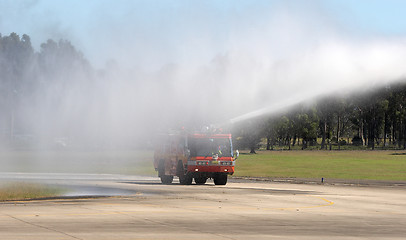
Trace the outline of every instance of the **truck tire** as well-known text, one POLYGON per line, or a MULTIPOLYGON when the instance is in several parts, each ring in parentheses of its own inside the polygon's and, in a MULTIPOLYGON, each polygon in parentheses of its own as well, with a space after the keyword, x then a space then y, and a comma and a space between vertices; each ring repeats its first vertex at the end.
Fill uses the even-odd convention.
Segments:
POLYGON ((173 180, 173 176, 169 175, 165 175, 165 164, 164 160, 160 160, 158 167, 158 175, 160 178, 162 183, 165 184, 171 184, 173 180))
POLYGON ((173 180, 173 176, 167 175, 162 175, 161 177, 160 175, 161 182, 164 184, 171 184, 173 180))
POLYGON ((192 177, 186 173, 186 175, 184 169, 183 162, 181 161, 178 162, 177 170, 177 174, 179 178, 179 181, 181 185, 190 185, 192 182, 192 177))
POLYGON ((214 181, 215 185, 226 185, 227 181, 227 176, 229 175, 222 173, 218 173, 220 174, 216 174, 214 177, 214 181))
POLYGON ((181 160, 179 160, 177 166, 176 173, 178 174, 175 174, 179 177, 179 181, 182 182, 183 178, 184 180, 185 174, 183 163, 181 160))
POLYGON ((191 174, 190 173, 186 173, 184 176, 179 178, 180 184, 185 185, 191 185, 192 183, 193 178, 191 174))
POLYGON ((200 177, 195 177, 194 179, 196 184, 198 185, 202 185, 206 183, 207 179, 207 177, 203 177, 199 176, 200 177))

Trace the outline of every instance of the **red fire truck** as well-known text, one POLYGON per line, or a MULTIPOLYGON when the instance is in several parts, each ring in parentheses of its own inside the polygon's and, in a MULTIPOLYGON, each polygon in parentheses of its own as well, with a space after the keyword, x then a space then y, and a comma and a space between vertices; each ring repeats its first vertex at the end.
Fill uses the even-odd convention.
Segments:
POLYGON ((196 133, 188 134, 180 132, 169 134, 164 136, 160 136, 160 142, 157 146, 154 157, 154 166, 163 184, 171 184, 173 180, 174 176, 178 176, 180 184, 188 185, 192 184, 193 178, 196 184, 205 184, 208 178, 214 179, 215 185, 225 185, 227 182, 227 176, 234 174, 235 161, 238 156, 238 149, 236 152, 236 156, 234 156, 232 145, 232 138, 231 134, 225 134, 216 132, 206 133, 196 133))

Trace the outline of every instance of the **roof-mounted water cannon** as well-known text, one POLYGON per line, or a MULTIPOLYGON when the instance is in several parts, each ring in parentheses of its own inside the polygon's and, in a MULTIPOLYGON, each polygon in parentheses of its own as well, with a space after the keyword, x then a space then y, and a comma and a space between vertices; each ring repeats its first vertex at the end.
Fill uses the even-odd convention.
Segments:
POLYGON ((210 131, 210 127, 208 126, 204 126, 203 128, 202 126, 201 132, 204 133, 209 133, 210 131))
POLYGON ((221 128, 219 128, 213 125, 209 125, 211 126, 206 126, 202 127, 201 133, 208 134, 221 134, 223 133, 223 129, 221 128))

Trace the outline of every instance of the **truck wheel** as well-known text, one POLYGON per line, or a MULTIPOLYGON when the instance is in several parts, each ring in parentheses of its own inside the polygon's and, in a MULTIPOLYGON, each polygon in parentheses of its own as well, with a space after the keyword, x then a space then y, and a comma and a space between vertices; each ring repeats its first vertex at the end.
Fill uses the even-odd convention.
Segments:
POLYGON ((186 173, 184 176, 179 178, 180 184, 185 185, 191 185, 192 183, 193 178, 191 174, 190 173, 186 173))
POLYGON ((173 180, 173 176, 169 175, 165 175, 165 164, 164 160, 160 160, 158 167, 158 175, 160 178, 162 183, 165 184, 171 184, 173 180))
POLYGON ((221 173, 220 174, 216 174, 214 177, 214 181, 215 185, 226 185, 227 181, 227 176, 229 175, 221 173))
POLYGON ((183 166, 183 162, 179 160, 177 170, 177 174, 179 178, 179 181, 181 185, 190 185, 192 182, 192 178, 190 173, 186 173, 185 175, 185 171, 183 166))
POLYGON ((161 181, 163 184, 171 184, 173 180, 173 176, 167 175, 162 175, 161 177, 160 175, 161 181))
POLYGON ((195 177, 194 179, 196 184, 198 185, 202 185, 206 183, 207 179, 207 177, 195 177))
POLYGON ((182 186, 184 184, 185 174, 183 163, 182 161, 178 161, 177 170, 177 176, 179 177, 179 181, 182 186))
POLYGON ((160 177, 165 175, 165 165, 164 160, 160 160, 158 166, 158 176, 160 177))

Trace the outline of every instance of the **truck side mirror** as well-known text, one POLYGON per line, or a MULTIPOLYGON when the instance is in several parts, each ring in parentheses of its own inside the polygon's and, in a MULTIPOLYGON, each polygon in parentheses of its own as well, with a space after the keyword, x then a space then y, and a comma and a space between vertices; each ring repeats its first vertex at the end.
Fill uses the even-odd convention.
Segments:
POLYGON ((236 156, 235 161, 239 156, 239 152, 240 151, 236 150, 236 156))

